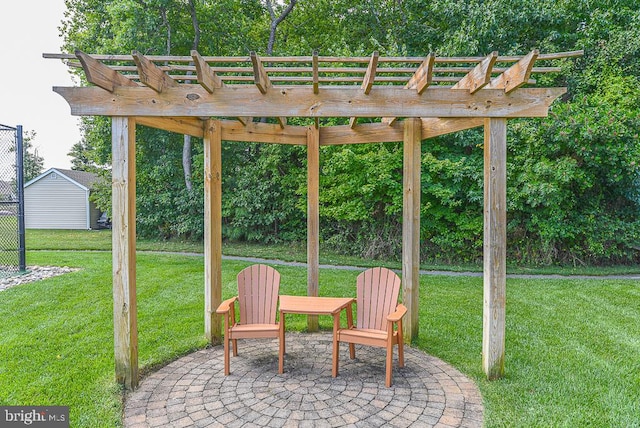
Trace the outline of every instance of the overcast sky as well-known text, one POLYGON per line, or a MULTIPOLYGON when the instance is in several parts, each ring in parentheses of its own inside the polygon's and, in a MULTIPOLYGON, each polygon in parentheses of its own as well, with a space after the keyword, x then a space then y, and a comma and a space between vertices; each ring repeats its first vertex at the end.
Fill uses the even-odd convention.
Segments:
POLYGON ((62 40, 58 34, 65 7, 64 0, 1 0, 0 5, 0 124, 11 126, 22 125, 25 131, 35 131, 37 135, 33 143, 44 160, 44 167, 70 168, 71 160, 67 155, 73 145, 80 141, 79 118, 71 115, 69 106, 63 98, 52 91, 52 86, 73 86, 68 70, 61 60, 43 59, 42 53, 61 53, 62 40))

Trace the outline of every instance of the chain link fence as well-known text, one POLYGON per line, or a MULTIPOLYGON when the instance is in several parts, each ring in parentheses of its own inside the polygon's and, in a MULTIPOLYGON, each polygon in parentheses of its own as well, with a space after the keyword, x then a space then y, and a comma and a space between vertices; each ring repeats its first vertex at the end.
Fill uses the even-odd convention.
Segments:
POLYGON ((18 126, 15 128, 0 124, 0 278, 26 271, 24 236, 25 237, 24 213, 23 152, 22 127, 18 126))

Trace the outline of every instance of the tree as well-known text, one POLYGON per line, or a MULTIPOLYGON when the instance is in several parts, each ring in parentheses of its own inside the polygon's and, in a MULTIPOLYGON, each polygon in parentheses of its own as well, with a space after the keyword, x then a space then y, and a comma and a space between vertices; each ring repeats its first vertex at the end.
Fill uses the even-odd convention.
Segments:
POLYGON ((36 131, 26 131, 23 136, 23 175, 25 183, 40 175, 44 169, 44 159, 38 154, 38 150, 32 145, 36 137, 36 131))
MULTIPOLYGON (((462 1, 454 0, 374 0, 363 2, 328 0, 276 2, 272 0, 65 0, 70 11, 63 25, 66 50, 80 49, 94 53, 119 53, 137 50, 145 54, 187 55, 194 46, 204 55, 244 55, 263 46, 266 54, 308 55, 316 49, 320 55, 370 55, 374 50, 385 56, 425 56, 431 52, 444 56, 484 55, 496 49, 502 54, 523 54, 535 48, 545 52, 585 49, 585 58, 554 64, 563 67, 563 73, 535 76, 542 84, 568 86, 568 95, 553 105, 549 119, 509 120, 508 194, 508 256, 529 263, 614 263, 639 261, 640 213, 637 124, 640 86, 640 14, 635 1, 545 0, 531 3, 520 0, 462 1)), ((394 143, 321 148, 321 239, 338 249, 370 257, 399 257, 402 146, 394 143)), ((266 242, 304 240, 306 158, 304 148, 224 142, 223 147, 223 237, 266 242)), ((482 257, 483 153, 482 130, 470 130, 423 141, 421 253, 426 260, 477 261, 482 257)), ((202 145, 178 135, 140 127, 137 133, 138 179, 139 234, 149 236, 198 238, 202 232, 202 145)), ((83 118, 85 140, 73 150, 79 165, 107 166, 111 160, 109 118, 83 118)), ((100 204, 109 204, 109 189, 103 189, 100 204)), ((290 124, 306 124, 305 119, 288 119, 290 124)), ((344 123, 344 119, 331 119, 325 123, 344 123)))

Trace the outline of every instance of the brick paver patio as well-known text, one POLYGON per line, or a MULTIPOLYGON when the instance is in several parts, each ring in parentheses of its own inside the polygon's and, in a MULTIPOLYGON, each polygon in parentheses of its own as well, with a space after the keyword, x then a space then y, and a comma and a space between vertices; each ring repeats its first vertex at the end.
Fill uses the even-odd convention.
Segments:
POLYGON ((218 346, 196 352, 173 362, 143 379, 138 389, 126 397, 124 423, 126 428, 157 427, 458 427, 481 427, 483 418, 482 398, 475 384, 451 366, 414 348, 405 347, 405 368, 398 368, 394 358, 394 382, 391 388, 384 387, 385 363, 385 350, 380 348, 356 346, 356 360, 350 360, 347 346, 343 344, 340 350, 340 372, 337 378, 331 378, 331 354, 332 338, 330 333, 302 333, 288 332, 284 374, 278 375, 278 340, 238 340, 239 355, 231 358, 231 374, 225 377, 223 373, 223 346, 218 346))

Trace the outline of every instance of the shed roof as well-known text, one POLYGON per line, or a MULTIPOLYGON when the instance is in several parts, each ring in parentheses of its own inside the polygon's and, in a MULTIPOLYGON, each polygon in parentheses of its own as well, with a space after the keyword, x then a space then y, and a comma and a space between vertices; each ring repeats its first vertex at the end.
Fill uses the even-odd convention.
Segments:
POLYGON ((72 183, 85 190, 92 190, 95 183, 101 178, 97 174, 89 172, 57 168, 51 168, 25 184, 25 188, 29 186, 54 172, 57 173, 72 183))

